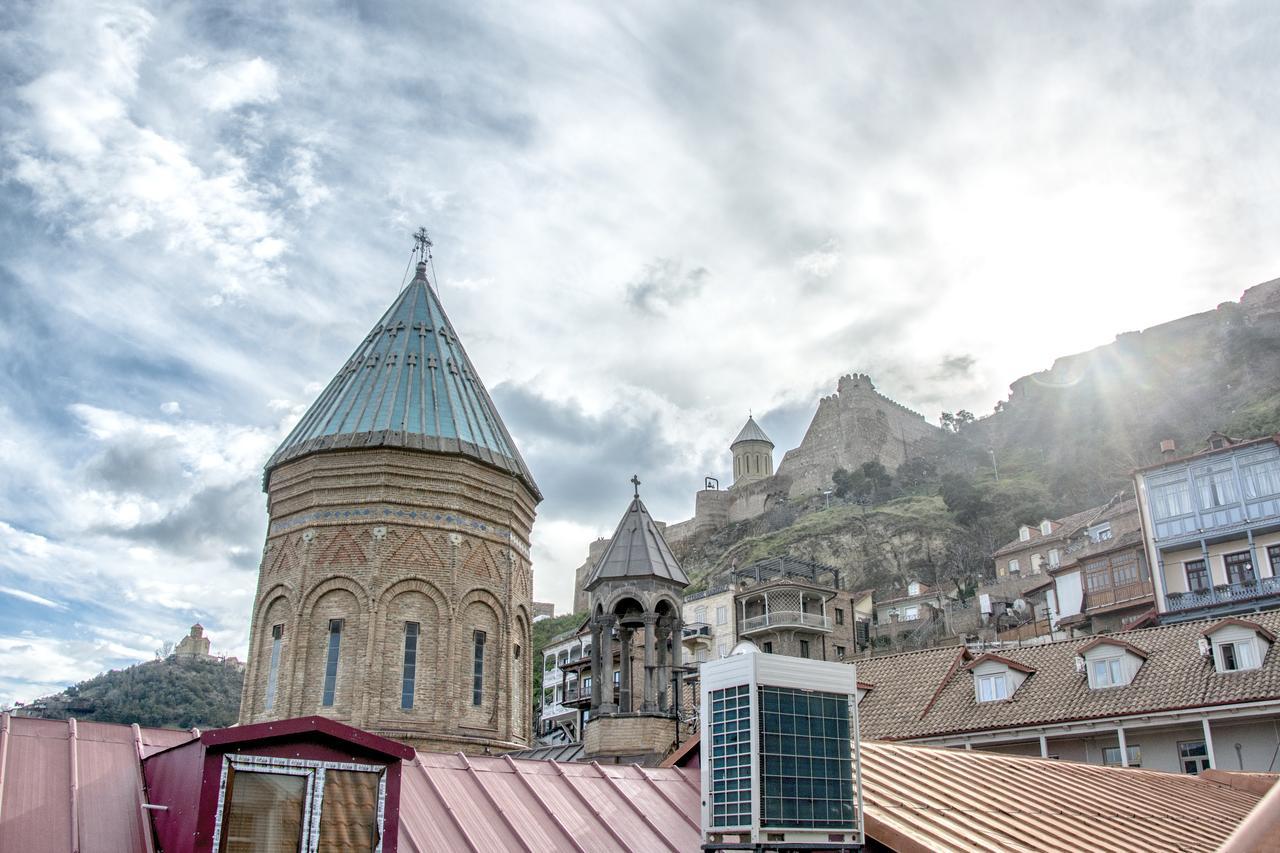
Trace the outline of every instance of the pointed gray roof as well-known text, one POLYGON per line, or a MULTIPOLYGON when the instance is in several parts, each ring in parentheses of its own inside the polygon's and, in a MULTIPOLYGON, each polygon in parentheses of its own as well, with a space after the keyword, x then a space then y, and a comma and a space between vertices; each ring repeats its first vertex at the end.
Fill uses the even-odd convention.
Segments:
POLYGON ((591 590, 604 580, 629 578, 633 579, 654 578, 673 582, 682 587, 689 585, 689 579, 679 564, 654 521, 637 494, 633 499, 621 520, 608 547, 592 571, 584 588, 591 590))
POLYGON ((425 264, 419 262, 415 278, 401 293, 268 461, 266 475, 279 464, 317 451, 385 446, 467 456, 515 475, 541 500, 539 490, 428 281, 425 264))
POLYGON ((731 444, 731 447, 739 443, 746 441, 759 441, 767 443, 772 447, 773 443, 755 421, 753 417, 749 415, 748 420, 738 435, 731 444))

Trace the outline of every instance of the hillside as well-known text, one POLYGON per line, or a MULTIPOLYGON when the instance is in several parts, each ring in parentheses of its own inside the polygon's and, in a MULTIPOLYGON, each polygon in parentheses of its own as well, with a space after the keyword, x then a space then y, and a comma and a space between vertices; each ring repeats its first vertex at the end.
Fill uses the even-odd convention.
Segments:
POLYGON ((76 718, 82 720, 171 728, 219 728, 236 724, 243 678, 243 667, 215 658, 182 659, 171 657, 107 672, 72 686, 62 693, 38 699, 26 706, 25 714, 54 719, 76 718))
POLYGON ((1159 441, 1174 438, 1182 455, 1200 449, 1205 436, 1215 428, 1243 438, 1280 432, 1280 279, 1248 289, 1240 301, 1140 332, 1123 333, 1110 345, 1057 360, 1049 370, 1013 381, 1009 399, 980 419, 967 412, 942 413, 943 439, 928 455, 910 458, 894 472, 872 462, 855 471, 836 471, 830 503, 820 496, 774 500, 762 516, 730 525, 676 548, 698 591, 733 567, 783 553, 827 563, 843 570, 842 585, 850 589, 874 588, 884 594, 915 579, 969 589, 992 569, 990 553, 1015 536, 1019 524, 1060 517, 1103 503, 1130 485, 1131 470, 1159 459, 1159 441))

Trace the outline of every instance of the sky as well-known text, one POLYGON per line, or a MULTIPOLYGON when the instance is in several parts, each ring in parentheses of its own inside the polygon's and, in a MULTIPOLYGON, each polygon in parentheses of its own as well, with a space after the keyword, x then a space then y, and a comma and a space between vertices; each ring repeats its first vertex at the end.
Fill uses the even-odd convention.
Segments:
POLYGON ((0 617, 0 704, 31 698, 146 657, 200 619, 218 652, 242 656, 266 524, 261 465, 397 294, 419 224, 431 231, 442 301, 545 496, 534 529, 535 597, 566 607, 589 540, 612 531, 639 473, 651 512, 673 523, 689 516, 703 475, 730 480, 729 442, 752 410, 782 452, 798 443, 818 401, 845 372, 870 373, 883 393, 935 420, 941 411, 990 412, 1014 379, 1130 331, 1210 308, 1280 274, 1280 164, 1269 141, 1280 133, 1280 7, 1264 3, 859 3, 427 4, 16 2, 0 5, 0 617))

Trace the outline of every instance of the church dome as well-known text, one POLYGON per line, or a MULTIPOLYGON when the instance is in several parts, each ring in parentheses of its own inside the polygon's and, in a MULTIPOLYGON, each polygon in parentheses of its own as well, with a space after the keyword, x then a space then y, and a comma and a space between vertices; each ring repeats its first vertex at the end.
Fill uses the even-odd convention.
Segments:
POLYGON ((442 307, 439 298, 428 282, 425 263, 419 263, 414 280, 406 287, 268 461, 266 475, 282 463, 316 452, 367 447, 393 447, 467 456, 515 475, 540 500, 541 494, 442 307))
POLYGON ((773 443, 769 438, 754 420, 753 416, 749 416, 748 420, 732 443, 731 447, 740 443, 750 441, 758 441, 767 443, 772 447, 773 443))

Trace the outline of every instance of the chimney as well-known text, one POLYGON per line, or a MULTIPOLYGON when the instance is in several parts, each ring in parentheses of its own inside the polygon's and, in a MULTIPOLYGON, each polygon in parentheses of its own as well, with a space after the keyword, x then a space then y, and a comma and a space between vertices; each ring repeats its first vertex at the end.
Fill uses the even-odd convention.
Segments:
POLYGON ((1174 439, 1165 439, 1160 442, 1160 450, 1162 457, 1165 461, 1172 461, 1176 455, 1176 445, 1174 439))

